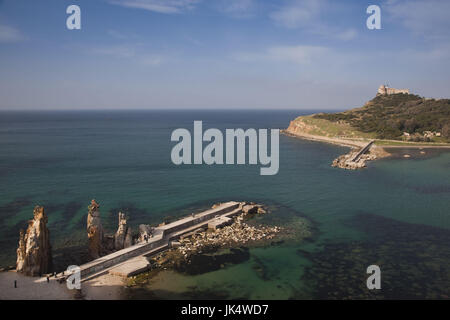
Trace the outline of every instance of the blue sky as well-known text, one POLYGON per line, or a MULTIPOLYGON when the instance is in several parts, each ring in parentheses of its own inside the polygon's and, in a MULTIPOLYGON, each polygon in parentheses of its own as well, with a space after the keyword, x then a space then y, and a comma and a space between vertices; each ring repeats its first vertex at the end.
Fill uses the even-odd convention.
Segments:
POLYGON ((360 106, 374 96, 379 85, 388 82, 392 87, 408 88, 413 92, 426 97, 450 97, 450 21, 447 17, 450 10, 450 0, 399 0, 369 1, 301 0, 271 1, 253 0, 0 0, 0 109, 166 109, 170 108, 247 109, 344 109, 360 106), (371 3, 381 6, 382 30, 367 30, 366 25, 366 9, 371 3), (72 4, 80 5, 82 30, 66 29, 66 8, 72 4))

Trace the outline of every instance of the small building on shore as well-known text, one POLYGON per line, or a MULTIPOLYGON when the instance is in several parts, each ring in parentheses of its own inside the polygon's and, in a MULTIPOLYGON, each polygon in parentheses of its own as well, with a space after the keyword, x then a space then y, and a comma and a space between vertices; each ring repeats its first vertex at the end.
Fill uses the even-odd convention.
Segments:
POLYGON ((385 85, 381 85, 378 89, 377 95, 384 95, 399 94, 399 93, 406 94, 410 94, 409 89, 399 89, 391 88, 385 85))

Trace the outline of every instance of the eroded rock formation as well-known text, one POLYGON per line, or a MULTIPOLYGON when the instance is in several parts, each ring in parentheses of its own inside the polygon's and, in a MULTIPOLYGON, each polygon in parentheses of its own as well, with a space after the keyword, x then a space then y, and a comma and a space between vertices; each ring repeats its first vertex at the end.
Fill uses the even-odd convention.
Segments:
POLYGON ((17 255, 16 270, 27 275, 36 276, 50 272, 52 267, 52 261, 50 239, 48 227, 47 228, 48 219, 44 211, 44 207, 38 206, 34 208, 33 219, 29 221, 29 224, 26 232, 20 230, 19 246, 17 250, 17 255))
POLYGON ((132 233, 131 229, 132 228, 127 225, 127 220, 125 214, 119 211, 118 218, 119 216, 118 229, 115 235, 115 244, 114 246, 116 250, 120 250, 131 246, 132 244, 132 233))
POLYGON ((91 258, 95 259, 99 257, 103 254, 104 250, 103 246, 104 236, 103 228, 101 222, 99 207, 100 207, 98 203, 93 199, 88 207, 87 226, 88 239, 89 243, 88 244, 89 254, 91 258))

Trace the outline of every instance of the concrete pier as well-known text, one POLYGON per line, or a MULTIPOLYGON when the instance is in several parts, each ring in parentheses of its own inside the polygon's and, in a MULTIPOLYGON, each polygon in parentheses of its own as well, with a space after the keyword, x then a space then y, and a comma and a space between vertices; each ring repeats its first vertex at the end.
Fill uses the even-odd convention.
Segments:
POLYGON ((350 161, 355 162, 359 161, 359 160, 363 154, 365 154, 370 148, 374 142, 374 140, 371 140, 369 143, 362 148, 360 150, 350 161))
POLYGON ((169 248, 170 241, 192 232, 200 228, 208 228, 209 224, 215 225, 219 225, 229 218, 241 213, 242 207, 241 203, 232 201, 220 205, 213 209, 210 209, 155 228, 153 235, 147 242, 140 243, 99 258, 90 262, 80 266, 82 282, 88 280, 109 272, 109 273, 124 276, 131 276, 149 269, 147 257, 153 255, 169 248))

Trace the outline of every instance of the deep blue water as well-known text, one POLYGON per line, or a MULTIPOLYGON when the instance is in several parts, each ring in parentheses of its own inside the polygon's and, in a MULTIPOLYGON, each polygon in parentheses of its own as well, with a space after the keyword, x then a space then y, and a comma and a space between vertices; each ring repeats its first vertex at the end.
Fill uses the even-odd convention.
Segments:
MULTIPOLYGON (((0 120, 0 265, 14 264, 19 229, 25 227, 35 205, 44 205, 47 211, 53 245, 56 249, 70 243, 83 243, 85 239, 85 222, 89 201, 94 198, 100 203, 104 225, 112 233, 116 226, 117 210, 126 209, 134 227, 141 223, 157 223, 168 217, 180 216, 195 208, 200 209, 219 201, 244 200, 265 203, 273 207, 272 214, 284 219, 297 215, 307 217, 317 228, 314 239, 308 242, 252 249, 250 261, 194 277, 172 275, 180 285, 174 289, 163 281, 155 284, 159 289, 180 294, 193 287, 202 292, 220 290, 223 297, 268 298, 289 298, 332 297, 330 284, 341 280, 340 288, 356 276, 366 278, 365 270, 343 265, 357 256, 360 267, 382 261, 390 271, 387 278, 400 289, 383 297, 408 297, 418 291, 417 297, 445 297, 450 287, 449 254, 450 152, 427 151, 426 155, 409 159, 391 158, 370 163, 367 169, 351 172, 330 167, 331 160, 348 150, 342 147, 302 140, 280 135, 280 170, 276 176, 259 176, 259 165, 212 166, 202 165, 176 166, 171 163, 170 152, 174 144, 170 140, 171 131, 177 128, 192 129, 194 120, 203 120, 203 128, 286 128, 292 119, 309 111, 198 111, 1 112, 0 120), (403 271, 412 266, 418 267, 416 271, 402 282, 403 271), (416 255, 408 244, 423 245, 428 257, 418 249, 416 255), (254 271, 255 262, 268 272, 264 278, 254 271), (431 276, 440 279, 440 284, 428 281, 431 276), (398 261, 404 251, 409 254, 398 261)), ((337 292, 336 297, 351 296, 352 291, 337 292)))

